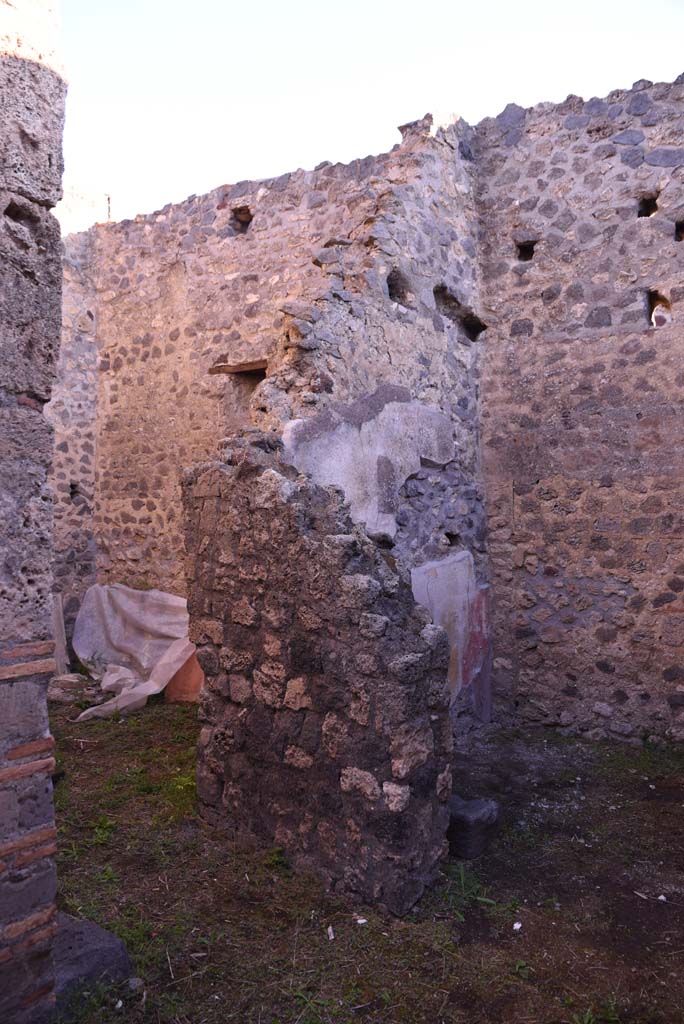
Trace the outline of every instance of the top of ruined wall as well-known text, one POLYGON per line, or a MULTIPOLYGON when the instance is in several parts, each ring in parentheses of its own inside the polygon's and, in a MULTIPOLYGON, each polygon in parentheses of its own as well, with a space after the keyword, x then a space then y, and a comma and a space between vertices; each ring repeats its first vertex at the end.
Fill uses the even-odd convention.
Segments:
MULTIPOLYGON (((415 329, 419 321, 443 331, 432 289, 438 283, 470 305, 477 290, 477 228, 471 202, 472 164, 459 153, 459 125, 438 140, 430 138, 428 121, 404 128, 405 141, 390 153, 342 165, 322 164, 312 172, 298 171, 274 179, 226 186, 136 219, 93 228, 92 272, 97 311, 100 370, 108 382, 103 394, 114 418, 123 417, 137 387, 145 388, 133 374, 137 362, 149 360, 148 376, 181 359, 189 364, 197 407, 230 391, 226 379, 208 376, 216 362, 237 365, 268 360, 268 379, 259 389, 260 402, 252 403, 251 418, 259 427, 271 429, 324 403, 334 384, 337 401, 372 391, 387 379, 426 391, 427 399, 439 404, 425 364, 409 379, 397 379, 403 359, 392 360, 391 345, 408 350, 415 364, 415 329), (357 336, 377 329, 370 306, 402 339, 387 338, 384 352, 370 352, 357 336), (401 275, 406 296, 396 301, 388 282, 391 271, 401 275), (344 353, 338 327, 354 319, 357 339, 348 339, 344 353)), ((169 382, 168 396, 173 401, 189 382, 178 378, 169 382)), ((153 389, 158 401, 167 393, 162 381, 153 389)))
POLYGON ((23 0, 16 5, 6 0, 0 0, 0 105, 3 139, 3 145, 0 151, 0 185, 44 206, 53 207, 61 197, 61 182, 63 167, 61 144, 64 119, 64 100, 65 90, 62 67, 57 54, 58 27, 57 4, 51 0, 23 0))
POLYGON ((60 28, 59 7, 57 0, 21 0, 15 3, 10 0, 0 0, 0 55, 10 55, 41 64, 63 77, 63 65, 60 58, 59 49, 60 28))

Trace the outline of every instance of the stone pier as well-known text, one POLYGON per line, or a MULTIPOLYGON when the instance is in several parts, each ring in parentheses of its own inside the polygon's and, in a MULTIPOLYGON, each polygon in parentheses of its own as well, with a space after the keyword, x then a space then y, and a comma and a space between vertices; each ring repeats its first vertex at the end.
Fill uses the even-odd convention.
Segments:
POLYGON ((46 702, 46 682, 55 669, 53 654, 51 549, 51 497, 48 480, 52 459, 53 435, 43 410, 50 397, 61 330, 61 262, 59 226, 50 211, 60 197, 62 168, 61 150, 65 88, 54 54, 55 13, 50 0, 35 0, 17 5, 0 2, 0 762, 0 1020, 7 1024, 47 1020, 54 1005, 52 947, 55 928, 55 836, 51 775, 54 765, 46 702))

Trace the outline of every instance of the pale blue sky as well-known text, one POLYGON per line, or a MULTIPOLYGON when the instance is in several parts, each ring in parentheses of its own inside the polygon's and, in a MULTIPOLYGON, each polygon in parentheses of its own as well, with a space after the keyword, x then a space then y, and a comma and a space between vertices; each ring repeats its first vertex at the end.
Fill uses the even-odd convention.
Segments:
POLYGON ((573 2, 484 0, 347 0, 336 4, 325 0, 251 0, 62 0, 64 58, 70 84, 65 139, 66 185, 90 193, 111 193, 113 218, 129 217, 239 179, 267 177, 327 160, 344 161, 385 150, 400 140, 395 126, 430 112, 455 112, 472 122, 499 112, 509 101, 528 106, 543 100, 559 101, 572 91, 587 98, 630 85, 635 79, 671 80, 684 70, 684 0, 577 0, 573 2))

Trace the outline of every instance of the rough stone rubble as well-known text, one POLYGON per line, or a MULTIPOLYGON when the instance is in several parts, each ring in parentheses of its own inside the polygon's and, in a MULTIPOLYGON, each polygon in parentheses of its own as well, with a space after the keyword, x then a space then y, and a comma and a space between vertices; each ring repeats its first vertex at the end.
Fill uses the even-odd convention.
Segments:
POLYGON ((230 829, 236 839, 277 844, 297 867, 314 869, 329 881, 402 914, 412 905, 444 856, 451 778, 452 735, 447 681, 448 639, 415 603, 408 584, 362 529, 353 525, 339 490, 317 486, 282 462, 271 434, 255 434, 225 453, 225 463, 192 470, 186 479, 187 540, 192 630, 207 683, 203 702, 198 795, 207 819, 230 829))

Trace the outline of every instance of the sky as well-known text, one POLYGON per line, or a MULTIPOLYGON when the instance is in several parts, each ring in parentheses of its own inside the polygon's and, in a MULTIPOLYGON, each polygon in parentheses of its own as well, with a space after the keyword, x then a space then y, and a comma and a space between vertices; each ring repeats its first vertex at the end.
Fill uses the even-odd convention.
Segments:
POLYGON ((65 137, 65 189, 93 199, 92 208, 79 201, 62 211, 63 230, 79 230, 107 217, 106 195, 110 196, 112 220, 131 217, 238 180, 270 177, 299 167, 312 168, 324 160, 345 161, 390 149, 400 138, 396 126, 425 115, 456 113, 472 123, 500 112, 509 101, 526 107, 542 101, 562 101, 570 92, 588 98, 629 86, 639 78, 668 82, 684 71, 684 0, 343 0, 62 0, 63 50, 69 88, 65 137))

